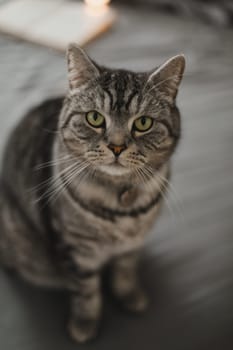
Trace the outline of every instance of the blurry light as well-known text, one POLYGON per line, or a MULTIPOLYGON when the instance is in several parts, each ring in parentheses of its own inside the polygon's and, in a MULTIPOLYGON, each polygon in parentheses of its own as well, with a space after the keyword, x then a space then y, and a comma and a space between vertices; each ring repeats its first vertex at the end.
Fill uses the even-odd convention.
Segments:
POLYGON ((110 3, 110 0, 85 0, 85 3, 90 7, 94 9, 104 7, 110 3))
POLYGON ((109 10, 108 4, 110 3, 110 0, 84 0, 84 1, 86 5, 86 9, 88 14, 92 16, 102 16, 106 14, 109 10))

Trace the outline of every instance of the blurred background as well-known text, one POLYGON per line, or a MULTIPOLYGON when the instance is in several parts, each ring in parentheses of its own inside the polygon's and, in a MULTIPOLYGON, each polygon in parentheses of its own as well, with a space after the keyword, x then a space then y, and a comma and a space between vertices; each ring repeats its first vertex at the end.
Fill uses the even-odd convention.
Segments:
MULTIPOLYGON (((107 298, 100 337, 92 343, 82 346, 87 349, 136 350, 146 349, 171 350, 233 349, 233 127, 233 1, 201 0, 113 0, 108 6, 117 12, 115 23, 109 30, 88 44, 85 49, 99 63, 113 67, 122 67, 134 70, 150 70, 177 53, 185 53, 187 66, 177 101, 182 114, 183 129, 181 142, 173 160, 172 187, 168 195, 168 201, 147 243, 142 263, 142 277, 151 299, 150 309, 142 317, 134 317, 123 313, 107 298)), ((9 132, 28 110, 48 97, 64 94, 67 84, 65 54, 51 48, 40 46, 0 33, 0 147, 1 155, 9 132)), ((38 289, 30 286, 0 269, 0 350, 52 350, 70 350, 82 348, 70 340, 65 331, 65 322, 67 317, 68 301, 63 293, 38 289)), ((6 1, 0 0, 0 13, 6 1)), ((19 18, 25 15, 19 11, 19 18)))

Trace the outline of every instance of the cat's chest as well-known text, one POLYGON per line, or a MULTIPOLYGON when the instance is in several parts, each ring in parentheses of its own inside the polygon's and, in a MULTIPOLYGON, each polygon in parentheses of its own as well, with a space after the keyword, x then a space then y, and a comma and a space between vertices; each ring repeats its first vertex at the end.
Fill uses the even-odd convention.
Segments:
POLYGON ((71 236, 67 233, 66 239, 73 247, 73 257, 76 261, 91 269, 94 269, 102 266, 113 258, 131 251, 139 249, 144 243, 146 234, 147 234, 153 223, 157 212, 159 208, 159 204, 147 213, 134 217, 121 217, 117 218, 113 221, 103 219, 99 217, 95 217, 94 222, 91 215, 87 215, 84 220, 87 220, 89 227, 89 231, 87 232, 83 229, 85 225, 79 224, 73 232, 71 236), (80 233, 86 239, 80 239, 80 233), (77 235, 75 238, 75 231, 77 235), (83 249, 84 254, 81 253, 83 249))
POLYGON ((144 239, 146 234, 152 226, 160 205, 160 201, 153 203, 147 202, 148 208, 145 207, 145 203, 138 200, 139 205, 135 205, 137 198, 140 193, 135 193, 132 189, 132 193, 124 191, 118 198, 115 198, 115 207, 109 200, 109 205, 101 207, 103 204, 100 202, 95 204, 95 196, 91 202, 93 206, 88 207, 67 195, 65 209, 63 212, 63 221, 67 229, 65 236, 66 241, 73 246, 74 258, 78 261, 82 260, 84 264, 91 265, 90 268, 102 265, 115 256, 137 249, 143 245, 144 239), (84 257, 82 257, 82 249, 84 252, 84 257))
POLYGON ((142 245, 146 234, 150 229, 153 224, 161 203, 161 195, 160 188, 154 180, 148 187, 128 185, 117 188, 111 187, 111 183, 103 187, 96 182, 88 182, 84 183, 79 187, 67 187, 60 199, 61 206, 58 210, 59 221, 61 218, 64 229, 64 239, 73 247, 75 258, 80 259, 83 251, 89 263, 94 264, 98 266, 104 263, 109 259, 119 254, 136 249, 142 245))
POLYGON ((141 184, 136 185, 128 183, 115 186, 110 183, 104 185, 94 181, 90 182, 87 181, 79 187, 67 187, 67 193, 71 200, 87 211, 91 212, 97 216, 104 218, 113 222, 116 222, 118 218, 131 217, 137 217, 137 215, 143 208, 147 208, 160 192, 160 187, 156 181, 153 181, 145 186, 141 184))

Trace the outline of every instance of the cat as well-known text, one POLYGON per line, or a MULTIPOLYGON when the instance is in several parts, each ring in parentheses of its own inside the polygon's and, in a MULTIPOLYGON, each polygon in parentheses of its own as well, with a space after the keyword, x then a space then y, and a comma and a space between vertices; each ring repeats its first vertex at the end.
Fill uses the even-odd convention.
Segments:
POLYGON ((71 337, 78 342, 84 342, 95 337, 99 327, 102 306, 101 283, 101 272, 104 266, 109 266, 112 293, 125 309, 135 312, 142 312, 149 303, 138 278, 138 266, 140 253, 146 237, 158 214, 169 181, 170 159, 178 143, 180 136, 180 114, 176 104, 176 97, 185 67, 184 55, 178 55, 170 59, 153 71, 141 73, 118 69, 109 69, 94 62, 83 50, 73 43, 68 46, 67 55, 69 90, 66 96, 48 100, 31 110, 11 133, 4 155, 0 186, 0 260, 8 268, 14 270, 21 276, 35 285, 64 288, 70 292, 70 316, 68 327, 71 337))

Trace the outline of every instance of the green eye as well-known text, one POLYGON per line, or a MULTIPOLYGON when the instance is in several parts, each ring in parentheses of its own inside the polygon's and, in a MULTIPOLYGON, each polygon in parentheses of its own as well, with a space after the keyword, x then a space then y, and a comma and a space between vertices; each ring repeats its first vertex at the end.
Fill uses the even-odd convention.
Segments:
POLYGON ((133 127, 136 131, 143 132, 147 131, 148 130, 152 127, 153 121, 153 119, 149 117, 143 116, 141 117, 140 117, 134 121, 133 127))
POLYGON ((91 126, 96 128, 103 127, 105 123, 105 119, 103 115, 102 115, 96 111, 91 111, 86 114, 86 119, 87 121, 91 126))

